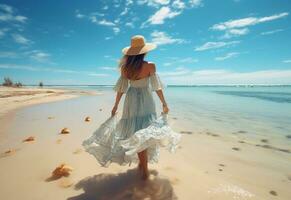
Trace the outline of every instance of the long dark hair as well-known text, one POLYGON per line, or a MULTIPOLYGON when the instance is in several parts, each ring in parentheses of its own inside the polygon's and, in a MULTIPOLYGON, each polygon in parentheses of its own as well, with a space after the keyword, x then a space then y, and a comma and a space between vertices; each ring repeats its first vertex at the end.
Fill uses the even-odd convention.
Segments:
POLYGON ((123 57, 120 62, 119 66, 122 74, 126 76, 128 79, 132 79, 133 80, 138 79, 138 76, 141 70, 142 66, 142 65, 144 61, 145 54, 141 54, 137 55, 127 55, 123 56, 123 57))

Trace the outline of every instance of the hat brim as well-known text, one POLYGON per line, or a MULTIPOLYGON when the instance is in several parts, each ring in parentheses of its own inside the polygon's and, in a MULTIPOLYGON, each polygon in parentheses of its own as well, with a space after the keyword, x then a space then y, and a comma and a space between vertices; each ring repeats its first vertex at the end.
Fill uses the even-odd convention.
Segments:
POLYGON ((138 55, 143 54, 155 49, 157 46, 156 44, 152 43, 147 43, 142 47, 131 47, 131 46, 123 48, 122 51, 123 54, 126 55, 138 55))

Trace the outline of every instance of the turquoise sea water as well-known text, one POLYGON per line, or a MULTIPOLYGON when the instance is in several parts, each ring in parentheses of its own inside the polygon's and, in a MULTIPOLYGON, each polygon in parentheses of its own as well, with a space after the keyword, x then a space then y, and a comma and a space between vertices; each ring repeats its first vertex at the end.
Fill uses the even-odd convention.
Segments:
MULTIPOLYGON (((260 140, 265 138, 273 140, 271 141, 279 144, 290 147, 291 141, 288 137, 291 133, 291 86, 260 86, 246 87, 224 86, 195 86, 197 87, 168 86, 165 90, 165 95, 169 105, 171 117, 178 120, 180 127, 185 128, 185 132, 189 129, 194 132, 205 131, 209 131, 221 134, 227 134, 233 137, 238 137, 238 139, 249 139, 260 140)), ((91 90, 102 91, 108 93, 112 93, 112 98, 114 98, 114 94, 111 86, 71 86, 67 88, 73 89, 91 90)), ((159 104, 158 98, 156 97, 157 104, 159 104)), ((161 106, 157 105, 158 109, 161 106)))

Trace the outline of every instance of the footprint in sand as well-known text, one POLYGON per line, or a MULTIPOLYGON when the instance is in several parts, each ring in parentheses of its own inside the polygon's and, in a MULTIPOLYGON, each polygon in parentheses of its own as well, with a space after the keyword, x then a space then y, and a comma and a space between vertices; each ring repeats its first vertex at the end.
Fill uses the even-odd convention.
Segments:
POLYGON ((83 150, 79 148, 77 149, 72 153, 75 154, 80 154, 83 150))
POLYGON ((190 131, 180 131, 181 134, 189 134, 189 135, 194 133, 190 131))
POLYGON ((0 155, 0 158, 10 156, 15 154, 17 150, 18 151, 20 149, 9 149, 7 150, 0 155))
POLYGON ((168 166, 163 169, 170 171, 174 169, 173 168, 168 166))
POLYGON ((52 116, 49 116, 48 119, 51 120, 56 118, 52 116))
POLYGON ((178 178, 175 177, 171 179, 170 182, 174 185, 178 184, 180 181, 178 178))
POLYGON ((67 188, 72 186, 74 183, 73 181, 67 178, 63 178, 59 181, 58 185, 63 188, 67 188))
POLYGON ((274 196, 278 196, 277 192, 272 190, 272 191, 269 192, 270 194, 274 196))
POLYGON ((243 134, 248 133, 246 132, 248 131, 240 130, 236 132, 231 133, 234 134, 243 134))
POLYGON ((11 155, 15 153, 17 151, 14 149, 10 149, 4 152, 6 155, 11 155))
POLYGON ((240 148, 236 147, 233 147, 232 150, 236 151, 240 151, 240 148))
POLYGON ((241 130, 236 133, 241 133, 242 134, 247 133, 247 131, 241 130))
POLYGON ((213 133, 212 133, 208 131, 207 130, 206 134, 214 137, 219 137, 220 135, 213 133))
POLYGON ((246 142, 241 140, 239 141, 237 142, 239 143, 244 143, 246 142))
POLYGON ((290 182, 291 180, 291 175, 288 175, 287 177, 290 182))
MULTIPOLYGON (((219 164, 220 167, 225 167, 225 164, 219 164)), ((223 169, 221 168, 217 169, 220 171, 223 171, 223 169)))
POLYGON ((270 142, 266 139, 261 139, 261 142, 266 143, 270 142))

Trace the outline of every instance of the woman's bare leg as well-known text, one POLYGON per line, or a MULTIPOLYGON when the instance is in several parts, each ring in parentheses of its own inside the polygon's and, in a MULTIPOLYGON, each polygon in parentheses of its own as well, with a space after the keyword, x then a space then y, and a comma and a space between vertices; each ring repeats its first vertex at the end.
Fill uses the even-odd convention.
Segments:
POLYGON ((147 179, 149 175, 148 168, 148 163, 147 150, 145 150, 143 151, 138 153, 139 161, 139 169, 141 169, 142 173, 142 177, 143 179, 147 179))

